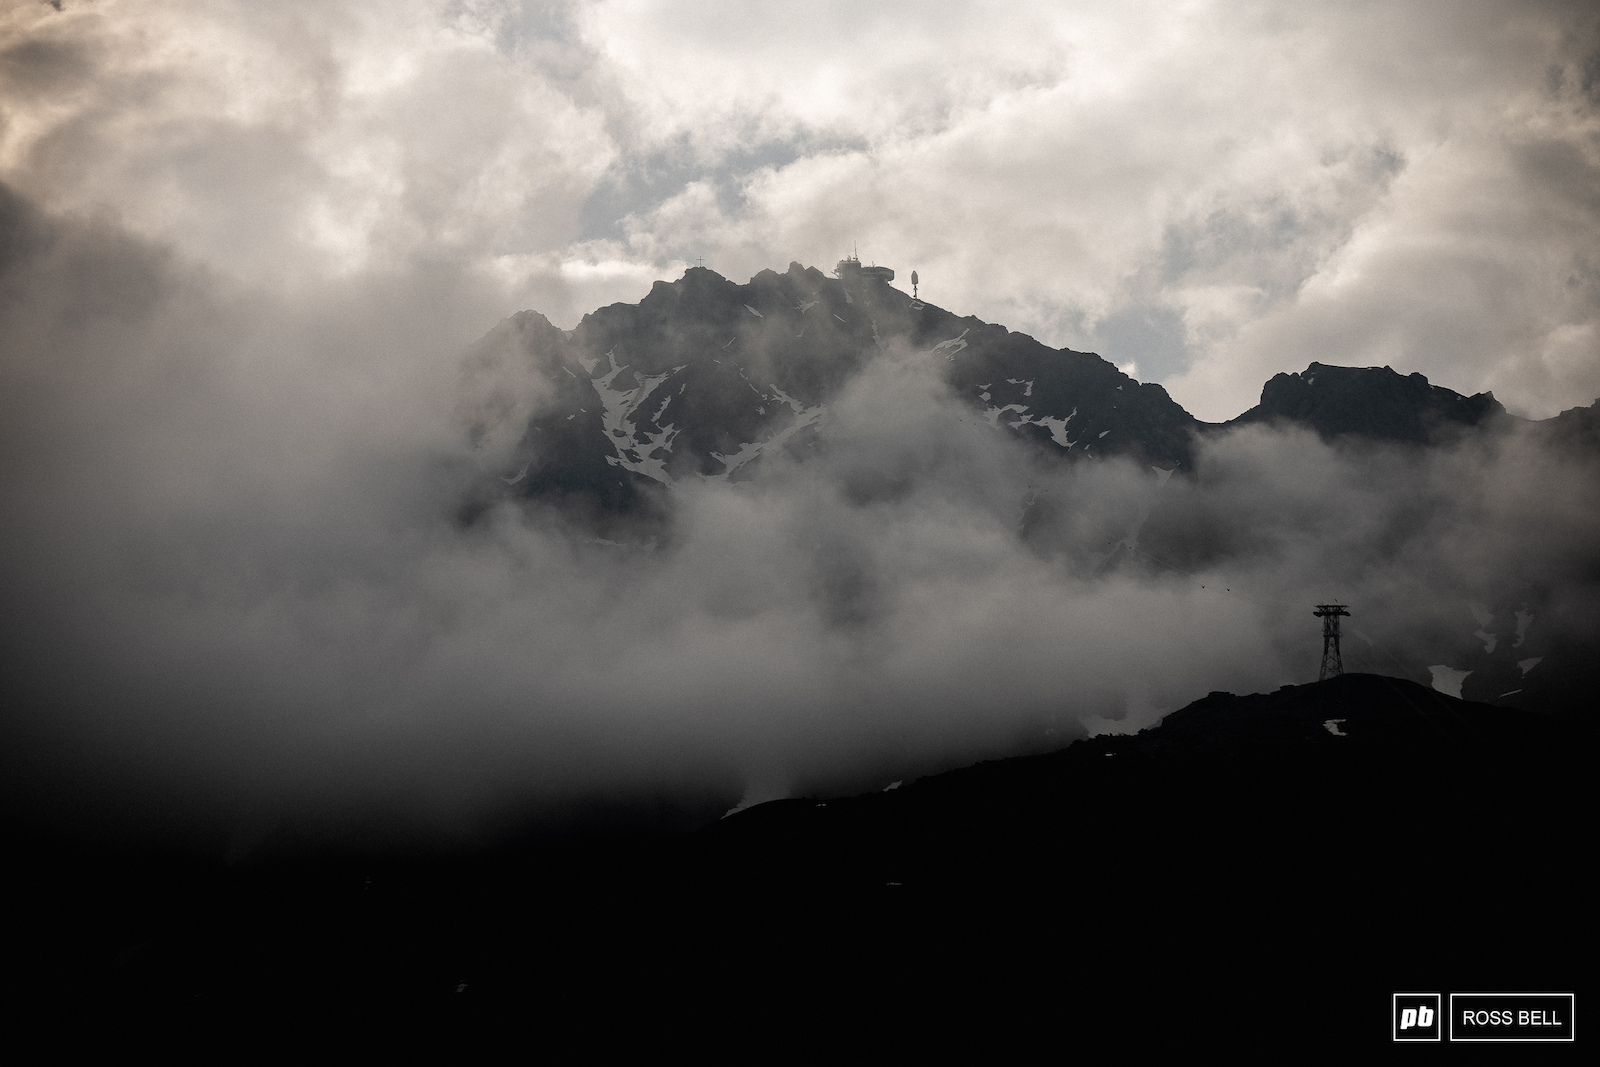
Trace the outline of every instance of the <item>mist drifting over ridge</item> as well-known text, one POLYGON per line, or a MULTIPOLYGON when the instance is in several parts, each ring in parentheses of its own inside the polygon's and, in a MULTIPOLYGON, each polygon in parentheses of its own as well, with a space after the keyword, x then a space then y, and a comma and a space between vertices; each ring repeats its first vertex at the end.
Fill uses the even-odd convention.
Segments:
POLYGON ((1248 693, 1308 679, 1318 647, 1309 604, 1337 595, 1355 610, 1349 666, 1417 677, 1480 646, 1474 627, 1522 644, 1528 656, 1594 641, 1599 477, 1592 452, 1546 447, 1533 427, 1519 425, 1433 448, 1322 440, 1304 428, 1256 426, 1196 438, 1190 467, 1165 478, 1140 456, 1060 461, 1039 436, 990 423, 944 379, 954 363, 887 330, 800 403, 826 403, 813 447, 765 454, 736 480, 683 476, 638 521, 620 512, 597 538, 592 518, 514 492, 520 433, 575 378, 537 349, 462 352, 445 337, 476 305, 424 267, 309 297, 239 298, 226 283, 102 219, 48 216, 13 194, 5 205, 4 584, 9 793, 31 816, 200 835, 246 852, 261 835, 349 832, 459 841, 598 798, 686 797, 705 808, 796 792, 874 788, 904 775, 1066 743, 1090 730, 1136 728, 1214 688, 1248 693))

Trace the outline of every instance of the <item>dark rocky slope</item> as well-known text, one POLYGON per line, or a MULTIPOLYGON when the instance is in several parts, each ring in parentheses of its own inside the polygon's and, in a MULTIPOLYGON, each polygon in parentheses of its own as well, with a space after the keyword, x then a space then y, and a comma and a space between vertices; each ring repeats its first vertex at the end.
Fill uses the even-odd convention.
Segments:
POLYGON ((1231 427, 1258 423, 1303 425, 1330 439, 1349 435, 1375 441, 1391 441, 1424 444, 1445 442, 1459 437, 1463 432, 1510 418, 1491 392, 1466 397, 1442 386, 1432 385, 1420 372, 1402 376, 1388 367, 1370 368, 1339 367, 1312 362, 1304 372, 1274 375, 1263 387, 1260 403, 1222 426, 1231 427))
POLYGON ((775 801, 727 818, 688 838, 603 835, 437 857, 286 857, 242 869, 145 857, 30 865, 28 885, 52 890, 28 902, 34 952, 13 955, 13 975, 29 988, 189 1012, 196 1003, 360 1011, 400 1003, 509 1012, 540 1036, 583 1026, 596 1045, 628 1038, 707 1043, 757 1025, 782 1044, 859 1025, 880 1039, 1009 1041, 1047 1036, 1069 1051, 1099 1040, 1184 1047, 1386 1049, 1388 994, 1398 990, 1582 988, 1590 971, 1592 897, 1584 860, 1595 830, 1588 777, 1594 754, 1593 732, 1544 716, 1455 700, 1398 679, 1355 674, 1257 696, 1209 695, 1136 736, 1097 737, 1053 754, 992 762, 860 797, 775 801))

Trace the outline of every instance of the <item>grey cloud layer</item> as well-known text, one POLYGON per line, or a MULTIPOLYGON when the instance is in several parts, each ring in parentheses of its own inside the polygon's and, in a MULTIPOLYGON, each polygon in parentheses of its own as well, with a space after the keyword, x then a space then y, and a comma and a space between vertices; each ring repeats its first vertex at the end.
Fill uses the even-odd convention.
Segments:
MULTIPOLYGON (((454 355, 510 309, 535 306, 564 325, 703 254, 730 276, 797 259, 828 265, 854 235, 866 256, 921 270, 926 297, 1081 348, 1139 321, 1161 338, 1163 357, 1102 347, 1113 360, 1165 359, 1179 399, 1211 417, 1242 411, 1270 372, 1308 361, 1387 363, 1542 414, 1596 395, 1595 27, 1570 10, 1484 5, 1441 19, 1429 7, 1236 15, 1028 5, 907 9, 775 6, 760 22, 713 6, 432 4, 231 6, 64 2, 1 14, 0 426, 7 683, 13 706, 10 787, 42 806, 142 803, 200 821, 382 812, 404 825, 474 826, 507 808, 618 787, 781 791, 1038 745, 1125 711, 1135 722, 1213 688, 1252 690, 1306 677, 1305 603, 1336 592, 1381 618, 1368 632, 1403 653, 1448 646, 1463 598, 1513 598, 1531 580, 1577 591, 1551 616, 1580 615, 1596 498, 1592 473, 1522 450, 1353 467, 1313 442, 1243 434, 1208 451, 1197 490, 1169 482, 1163 504, 1216 533, 1205 546, 1136 574, 1097 579, 1096 564, 1156 497, 1152 475, 1111 464, 1050 472, 1005 437, 950 429, 950 407, 911 353, 883 360, 832 405, 833 458, 677 494, 677 540, 652 554, 585 543, 543 513, 503 509, 471 531, 451 519, 477 467, 457 420, 464 372, 454 355), (657 157, 681 162, 684 182, 616 203, 615 238, 583 239, 584 206, 657 157), (1057 503, 1055 525, 1027 544, 1016 533, 1033 492, 1057 503)), ((539 378, 505 363, 470 387, 519 412, 538 402, 539 378)))
MULTIPOLYGON (((13 803, 184 828, 374 823, 394 832, 461 835, 592 794, 708 793, 725 801, 802 789, 862 788, 921 770, 1067 741, 1085 727, 1136 726, 1211 689, 1258 690, 1307 679, 1317 649, 1307 605, 1332 594, 1348 598, 1379 650, 1414 669, 1465 640, 1464 602, 1514 603, 1542 582, 1541 627, 1583 618, 1592 592, 1596 472, 1516 442, 1422 459, 1386 452, 1343 458, 1312 438, 1247 431, 1204 449, 1193 485, 1113 462, 1048 466, 1014 437, 962 416, 926 354, 890 349, 829 402, 822 454, 804 462, 769 462, 746 484, 684 482, 674 491, 670 532, 657 548, 599 545, 542 508, 502 505, 468 528, 454 518, 481 469, 460 421, 462 390, 481 400, 483 368, 449 356, 438 325, 472 303, 436 272, 345 287, 318 300, 233 300, 216 280, 103 221, 51 218, 8 196, 0 306, 5 341, 3 507, 8 786, 13 803), (1102 571, 1119 540, 1140 550, 1131 569, 1102 571)), ((539 377, 530 375, 509 404, 538 404, 539 377)))
MULTIPOLYGON (((1591 190, 1600 186, 1596 101, 1577 73, 1600 46, 1600 32, 1577 11, 1466 4, 1450 15, 1407 6, 1319 11, 1125 10, 1105 20, 1029 5, 1034 35, 1059 47, 1050 76, 1024 85, 991 84, 920 126, 900 104, 938 91, 932 70, 902 93, 881 93, 861 75, 847 85, 874 105, 847 127, 868 143, 753 172, 734 211, 703 182, 630 220, 634 248, 668 257, 687 245, 714 249, 735 275, 761 266, 778 249, 818 262, 854 237, 884 260, 922 270, 930 295, 1057 343, 1102 350, 1119 363, 1134 362, 1204 418, 1226 419, 1244 408, 1261 378, 1319 360, 1420 370, 1467 392, 1492 388, 1517 411, 1543 417, 1600 393, 1600 338, 1590 248, 1600 227, 1591 190), (1163 325, 1156 339, 1117 326, 1130 319, 1163 325)), ((780 83, 806 61, 775 62, 780 83)), ((992 34, 1024 33, 998 15, 992 34)), ((952 68, 972 59, 956 48, 952 68)))
POLYGON ((730 277, 792 260, 828 264, 855 240, 869 258, 920 271, 930 297, 1060 344, 1096 350, 1161 382, 1202 418, 1224 419, 1249 406, 1261 379, 1315 360, 1420 371, 1467 394, 1490 388, 1515 411, 1540 418, 1600 396, 1600 284, 1591 250, 1600 239, 1600 28, 1583 4, 1222 5, 1036 4, 873 5, 604 2, 224 5, 148 2, 14 6, 0 22, 0 82, 10 116, 0 146, 6 181, 54 207, 115 210, 131 228, 258 284, 306 284, 423 259, 463 263, 505 308, 535 306, 565 326, 594 305, 642 296, 653 279, 701 256, 730 277))

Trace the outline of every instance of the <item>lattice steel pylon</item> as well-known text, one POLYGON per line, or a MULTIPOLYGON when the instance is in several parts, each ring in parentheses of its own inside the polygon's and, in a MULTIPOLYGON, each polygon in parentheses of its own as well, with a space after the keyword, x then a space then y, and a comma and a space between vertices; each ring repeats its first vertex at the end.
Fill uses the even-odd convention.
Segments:
POLYGON ((1342 663, 1340 649, 1340 617, 1348 617, 1350 613, 1343 604, 1322 604, 1317 606, 1314 616, 1322 618, 1324 642, 1319 681, 1342 674, 1342 663))

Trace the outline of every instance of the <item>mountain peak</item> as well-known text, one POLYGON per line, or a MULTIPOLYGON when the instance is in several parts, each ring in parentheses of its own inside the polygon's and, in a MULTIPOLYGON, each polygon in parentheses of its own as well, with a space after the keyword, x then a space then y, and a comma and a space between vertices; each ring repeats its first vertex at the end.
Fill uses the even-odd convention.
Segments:
POLYGON ((1465 430, 1507 417, 1504 407, 1488 392, 1465 396, 1447 388, 1433 385, 1420 373, 1401 375, 1390 367, 1347 367, 1311 362, 1303 373, 1277 373, 1263 387, 1260 404, 1224 425, 1233 426, 1260 423, 1295 422, 1307 425, 1326 438, 1355 435, 1375 440, 1428 443, 1455 436, 1465 430))
POLYGON ((691 267, 676 281, 658 281, 638 304, 616 303, 587 314, 570 334, 531 326, 547 321, 531 312, 507 321, 478 344, 502 346, 501 359, 530 365, 554 387, 533 407, 509 416, 491 404, 475 419, 507 424, 478 432, 479 440, 517 440, 491 490, 498 494, 564 498, 591 513, 629 512, 684 478, 741 479, 781 454, 797 459, 827 441, 828 415, 850 381, 887 351, 907 352, 941 380, 956 403, 948 407, 950 434, 993 433, 1020 440, 1049 460, 1124 455, 1168 470, 1188 465, 1194 421, 1160 386, 1139 384, 1096 355, 1049 347, 1031 337, 923 302, 893 287, 893 269, 862 265, 852 257, 832 276, 795 261, 783 273, 762 269, 741 286, 705 267, 691 267))

